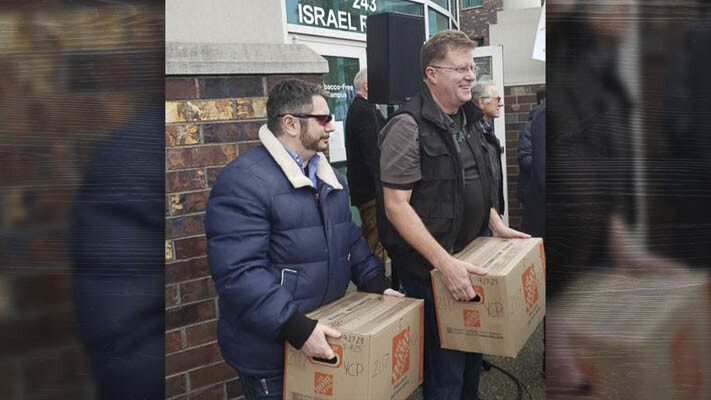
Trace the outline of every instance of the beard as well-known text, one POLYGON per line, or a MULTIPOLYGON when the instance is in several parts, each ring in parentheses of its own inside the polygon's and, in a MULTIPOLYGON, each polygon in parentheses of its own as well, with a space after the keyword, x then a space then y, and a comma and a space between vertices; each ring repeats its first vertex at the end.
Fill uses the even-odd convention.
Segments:
POLYGON ((309 151, 320 152, 325 150, 327 146, 326 144, 321 144, 321 140, 327 139, 327 137, 323 137, 312 133, 305 130, 305 134, 300 135, 300 140, 304 148, 309 151))

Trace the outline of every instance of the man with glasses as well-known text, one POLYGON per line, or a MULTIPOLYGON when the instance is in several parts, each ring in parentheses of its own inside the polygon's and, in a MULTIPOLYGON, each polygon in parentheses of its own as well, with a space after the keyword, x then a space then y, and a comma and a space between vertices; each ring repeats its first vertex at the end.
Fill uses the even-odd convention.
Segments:
POLYGON ((492 206, 490 192, 492 184, 486 171, 487 160, 483 153, 481 138, 474 134, 474 124, 482 115, 470 101, 472 85, 475 81, 473 58, 474 43, 461 31, 449 30, 438 32, 423 45, 420 58, 425 88, 401 107, 380 133, 380 180, 385 211, 389 224, 385 224, 381 239, 385 245, 408 296, 425 299, 424 381, 424 399, 477 399, 479 377, 482 361, 481 354, 441 349, 439 340, 430 275, 433 268, 440 271, 446 286, 457 300, 464 301, 476 297, 469 274, 484 274, 484 270, 452 256, 489 227, 496 237, 528 237, 507 227, 492 206))
POLYGON ((304 315, 320 306, 343 297, 351 280, 363 291, 398 296, 403 295, 389 288, 382 265, 372 254, 351 219, 347 192, 322 153, 327 147, 329 136, 334 129, 326 100, 327 94, 321 87, 299 80, 280 81, 271 91, 267 103, 267 124, 258 131, 261 145, 241 155, 224 169, 215 183, 208 199, 205 225, 209 268, 219 295, 218 339, 223 359, 239 373, 246 399, 282 399, 285 340, 309 357, 334 358, 334 353, 325 337, 341 337, 339 332, 304 315))
POLYGON ((503 153, 503 149, 499 140, 495 135, 493 126, 494 120, 500 116, 500 110, 504 106, 502 98, 493 82, 486 82, 484 83, 477 83, 472 90, 472 102, 478 110, 483 116, 475 125, 476 130, 485 144, 483 148, 488 162, 488 170, 492 184, 491 193, 493 206, 500 215, 504 214, 505 207, 503 181, 503 173, 501 161, 501 157, 503 153))

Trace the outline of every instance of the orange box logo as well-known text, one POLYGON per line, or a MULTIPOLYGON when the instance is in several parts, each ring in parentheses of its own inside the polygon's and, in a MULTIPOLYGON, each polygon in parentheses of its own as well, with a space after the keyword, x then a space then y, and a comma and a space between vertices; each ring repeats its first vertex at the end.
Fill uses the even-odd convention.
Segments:
POLYGON ((409 371, 410 367, 410 326, 408 328, 402 331, 393 338, 392 347, 392 384, 397 381, 409 371))
POLYGON ((534 269, 534 265, 530 265, 524 272, 522 276, 522 280, 524 296, 526 304, 526 311, 529 312, 537 302, 539 298, 538 284, 535 273, 534 269))
POLYGON ((320 394, 329 396, 333 396, 333 376, 329 374, 325 374, 317 372, 315 372, 314 379, 314 390, 316 394, 320 394))
POLYGON ((481 327, 479 311, 477 310, 469 310, 465 309, 461 311, 463 312, 464 325, 468 327, 481 327))

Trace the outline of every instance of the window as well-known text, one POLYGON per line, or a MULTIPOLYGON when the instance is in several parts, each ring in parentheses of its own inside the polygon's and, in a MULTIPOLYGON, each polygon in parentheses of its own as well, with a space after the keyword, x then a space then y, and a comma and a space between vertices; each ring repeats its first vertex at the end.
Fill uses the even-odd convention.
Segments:
POLYGON ((480 7, 482 6, 482 0, 461 0, 463 10, 471 8, 480 7))
POLYGON ((438 32, 449 29, 449 21, 447 17, 434 10, 430 8, 428 11, 429 23, 429 37, 431 37, 438 32))
POLYGON ((448 10, 448 0, 432 0, 432 2, 442 7, 443 8, 448 10))

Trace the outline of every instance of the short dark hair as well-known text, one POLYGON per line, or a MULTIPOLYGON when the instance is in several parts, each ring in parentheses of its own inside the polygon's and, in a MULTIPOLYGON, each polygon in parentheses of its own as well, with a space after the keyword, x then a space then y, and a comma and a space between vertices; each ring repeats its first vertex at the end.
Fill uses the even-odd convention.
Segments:
POLYGON ((439 61, 445 58, 449 50, 458 50, 463 49, 470 50, 476 48, 476 43, 469 38, 465 33, 455 30, 444 30, 437 33, 424 43, 420 52, 420 61, 423 79, 426 79, 426 69, 434 62, 439 61))
POLYGON ((298 79, 287 79, 281 81, 275 85, 269 93, 268 99, 266 104, 267 114, 267 127, 276 137, 281 135, 280 115, 293 113, 300 114, 309 114, 313 109, 313 96, 321 96, 327 99, 329 94, 324 90, 322 86, 314 84, 298 79))
POLYGON ((540 105, 543 100, 545 99, 546 95, 546 86, 544 85, 542 85, 537 89, 536 94, 537 105, 540 105))

